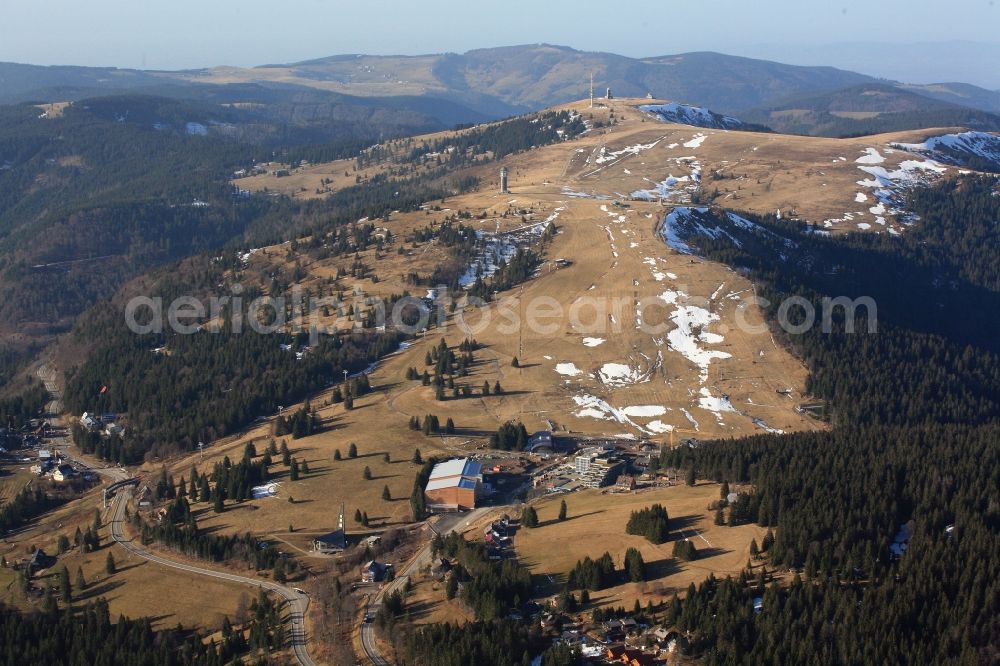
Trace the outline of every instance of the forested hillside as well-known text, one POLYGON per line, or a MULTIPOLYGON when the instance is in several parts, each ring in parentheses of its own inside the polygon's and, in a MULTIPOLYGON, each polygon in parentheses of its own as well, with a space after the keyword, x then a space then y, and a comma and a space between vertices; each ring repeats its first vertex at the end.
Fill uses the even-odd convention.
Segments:
POLYGON ((956 188, 950 183, 914 195, 912 205, 923 221, 903 237, 861 235, 833 240, 793 231, 792 225, 771 221, 765 226, 798 244, 793 259, 772 262, 760 248, 776 238, 756 231, 742 239, 757 242, 754 250, 708 241, 702 246, 706 254, 750 269, 776 307, 780 298, 796 293, 819 304, 819 297, 868 293, 878 301, 878 333, 845 332, 842 317, 835 318, 831 336, 816 332, 785 337, 810 366, 810 390, 831 405, 833 432, 762 436, 664 452, 662 463, 696 469, 701 477, 753 483, 750 519, 777 528, 770 561, 802 571, 789 589, 775 584, 763 592, 753 580, 708 581, 684 601, 676 623, 697 635, 694 650, 712 664, 831 663, 993 663, 1000 657, 1000 547, 1000 375, 998 371, 995 303, 1000 250, 994 235, 1000 212, 992 180, 978 180, 956 188), (909 545, 900 550, 902 527, 913 524, 909 545), (763 594, 763 612, 753 615, 751 598, 763 594), (825 268, 838 266, 836 282, 825 268))

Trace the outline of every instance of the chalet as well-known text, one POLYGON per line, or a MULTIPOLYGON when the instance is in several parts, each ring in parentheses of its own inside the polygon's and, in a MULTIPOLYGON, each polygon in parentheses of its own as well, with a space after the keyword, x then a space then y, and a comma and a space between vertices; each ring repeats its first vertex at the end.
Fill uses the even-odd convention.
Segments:
POLYGON ((56 468, 52 475, 53 480, 59 482, 63 482, 68 480, 76 475, 76 471, 69 464, 59 464, 56 468))
POLYGON ((626 653, 627 649, 625 645, 620 643, 615 643, 606 647, 605 652, 605 659, 610 662, 621 662, 623 657, 626 653))
POLYGON ((449 560, 445 558, 440 558, 434 565, 432 569, 432 573, 436 575, 442 575, 447 573, 452 570, 453 566, 449 560))
POLYGON ((41 570, 46 569, 52 566, 56 563, 56 558, 47 555, 41 548, 35 550, 31 558, 25 563, 28 573, 31 574, 41 570))
POLYGON ((636 480, 635 476, 629 475, 621 475, 616 484, 615 488, 620 491, 629 492, 634 491, 636 487, 636 480))
POLYGON ((653 666, 656 660, 654 656, 641 650, 630 648, 628 648, 622 658, 622 662, 630 666, 653 666))
POLYGON ((372 560, 365 564, 362 568, 362 582, 367 583, 371 583, 378 582, 384 579, 388 573, 392 568, 392 564, 385 564, 372 560))
POLYGON ((81 415, 80 421, 81 425, 88 430, 93 431, 99 431, 101 428, 101 420, 92 414, 85 412, 81 415))

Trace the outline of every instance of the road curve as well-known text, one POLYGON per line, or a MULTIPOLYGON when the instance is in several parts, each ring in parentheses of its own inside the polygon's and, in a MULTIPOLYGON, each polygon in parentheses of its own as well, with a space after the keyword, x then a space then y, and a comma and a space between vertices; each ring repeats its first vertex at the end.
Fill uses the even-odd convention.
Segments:
POLYGON ((194 574, 265 589, 276 593, 288 602, 291 644, 297 661, 302 666, 317 666, 308 654, 304 620, 309 601, 308 596, 301 594, 291 588, 276 583, 198 567, 170 560, 152 553, 125 536, 123 531, 124 515, 127 499, 131 494, 131 490, 124 490, 116 495, 111 524, 111 532, 113 540, 130 553, 137 556, 160 565, 194 574))
MULTIPOLYGON (((411 575, 425 565, 430 564, 432 543, 428 542, 414 556, 392 581, 383 587, 367 605, 361 628, 361 643, 367 657, 373 666, 392 666, 382 655, 374 636, 374 622, 365 620, 373 618, 381 605, 383 597, 402 587, 411 575)), ((479 520, 482 516, 498 507, 480 507, 468 513, 462 513, 443 515, 440 520, 442 524, 436 529, 431 525, 431 531, 444 536, 460 527, 466 527, 479 520)))
MULTIPOLYGON (((195 574, 266 589, 276 593, 289 603, 290 638, 296 659, 301 666, 317 666, 308 653, 304 619, 309 601, 308 596, 299 593, 291 588, 272 582, 201 568, 170 560, 152 553, 126 538, 123 531, 124 515, 127 499, 131 497, 131 489, 122 488, 115 496, 111 524, 112 539, 130 553, 157 564, 195 574)), ((46 363, 37 370, 37 375, 43 382, 52 399, 47 406, 48 417, 60 417, 63 411, 60 394, 55 378, 55 370, 46 363)), ((125 470, 116 467, 92 468, 83 461, 74 457, 68 441, 62 440, 57 445, 63 446, 63 454, 82 468, 90 469, 113 482, 125 480, 130 476, 125 470)))

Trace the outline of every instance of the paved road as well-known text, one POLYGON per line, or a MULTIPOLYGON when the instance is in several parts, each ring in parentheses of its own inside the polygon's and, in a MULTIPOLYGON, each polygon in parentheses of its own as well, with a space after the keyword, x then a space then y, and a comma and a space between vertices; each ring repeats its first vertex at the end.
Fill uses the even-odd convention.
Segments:
POLYGON ((297 592, 293 589, 276 583, 198 567, 167 559, 152 553, 125 536, 123 529, 125 508, 132 489, 124 489, 115 496, 111 528, 112 538, 129 553, 163 566, 187 572, 268 590, 276 593, 288 602, 291 629, 290 634, 291 642, 297 662, 303 666, 316 666, 308 654, 304 620, 309 601, 308 596, 297 592))
MULTIPOLYGON (((309 602, 308 596, 297 592, 292 588, 272 582, 202 568, 171 560, 152 553, 126 537, 123 530, 125 508, 132 493, 132 488, 123 488, 116 494, 112 509, 111 532, 113 540, 131 554, 163 566, 231 582, 269 590, 276 593, 286 601, 289 607, 290 637, 296 659, 301 666, 317 666, 308 654, 304 618, 309 602)), ((53 442, 62 448, 63 455, 80 467, 92 470, 113 482, 125 480, 130 477, 127 471, 118 467, 93 468, 73 455, 74 451, 65 437, 53 442)), ((46 364, 39 368, 37 375, 43 382, 52 399, 47 408, 49 417, 54 419, 62 416, 61 396, 56 382, 54 369, 46 364)))
MULTIPOLYGON (((431 562, 431 545, 429 541, 395 577, 393 581, 383 587, 367 605, 364 619, 374 618, 385 596, 404 586, 409 577, 431 562)), ((432 531, 444 535, 475 522, 488 512, 495 510, 500 507, 483 507, 466 514, 453 514, 441 516, 437 528, 432 527, 432 531)), ((364 621, 361 626, 361 642, 367 657, 373 666, 390 666, 390 662, 383 657, 374 636, 374 622, 364 621)))

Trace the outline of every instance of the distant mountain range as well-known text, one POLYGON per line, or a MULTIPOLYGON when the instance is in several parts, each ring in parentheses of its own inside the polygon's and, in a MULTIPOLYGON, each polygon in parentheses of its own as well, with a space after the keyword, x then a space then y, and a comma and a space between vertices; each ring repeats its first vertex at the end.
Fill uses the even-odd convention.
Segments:
POLYGON ((441 126, 507 116, 577 100, 589 96, 591 72, 601 95, 609 87, 616 96, 653 96, 800 133, 859 133, 872 126, 900 129, 899 121, 923 128, 930 121, 971 119, 979 129, 993 129, 994 113, 1000 113, 1000 92, 961 83, 918 85, 880 80, 858 73, 829 67, 797 66, 708 52, 702 52, 638 59, 542 44, 474 50, 467 53, 414 56, 343 55, 290 64, 279 64, 248 68, 224 67, 171 72, 107 68, 49 67, 0 63, 0 103, 73 100, 113 92, 138 92, 175 97, 192 97, 225 104, 279 105, 286 116, 321 116, 332 107, 363 109, 405 108, 418 114, 423 122, 436 122, 441 126), (793 122, 782 118, 782 111, 804 110, 793 122), (891 116, 882 123, 871 123, 873 117, 891 116))
POLYGON ((1000 131, 1000 115, 974 107, 960 105, 950 101, 942 86, 937 88, 935 97, 922 94, 913 89, 920 87, 875 83, 866 83, 834 91, 791 98, 769 107, 749 110, 740 114, 741 120, 768 126, 776 131, 791 134, 807 134, 837 137, 933 127, 965 127, 977 130, 1000 131))

